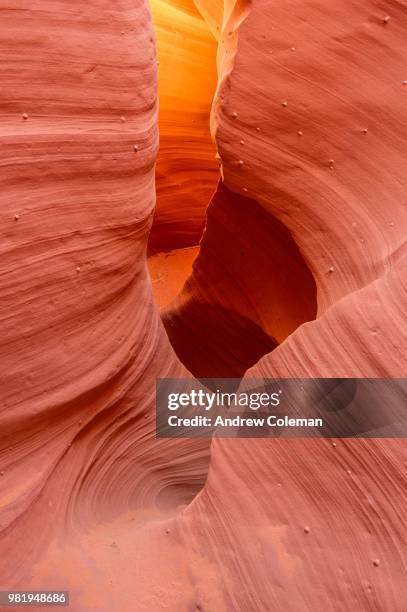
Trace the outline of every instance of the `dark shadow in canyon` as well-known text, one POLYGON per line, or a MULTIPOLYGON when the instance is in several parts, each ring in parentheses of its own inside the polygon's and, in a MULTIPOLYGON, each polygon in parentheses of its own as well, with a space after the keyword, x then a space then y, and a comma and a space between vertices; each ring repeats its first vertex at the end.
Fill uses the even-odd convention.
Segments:
POLYGON ((220 182, 207 211, 207 223, 192 273, 181 293, 172 304, 163 311, 163 321, 170 340, 179 358, 195 377, 240 377, 264 355, 270 352, 301 324, 315 318, 317 309, 316 286, 312 275, 291 235, 284 225, 255 201, 231 192, 220 182))
POLYGON ((163 318, 168 337, 179 358, 189 370, 198 378, 241 378, 248 367, 258 361, 263 355, 272 351, 277 346, 277 342, 263 331, 261 327, 251 320, 234 311, 221 306, 191 299, 186 301, 180 309, 169 310, 164 314, 163 318))

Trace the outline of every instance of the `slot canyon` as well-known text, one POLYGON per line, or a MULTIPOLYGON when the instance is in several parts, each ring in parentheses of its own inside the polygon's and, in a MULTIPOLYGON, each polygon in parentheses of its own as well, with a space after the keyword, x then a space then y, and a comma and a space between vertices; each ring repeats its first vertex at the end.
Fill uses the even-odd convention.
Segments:
POLYGON ((2 229, 0 275, 1 364, 0 457, 0 590, 68 591, 73 612, 275 612, 405 612, 407 599, 406 485, 407 449, 404 438, 159 439, 156 435, 156 379, 247 378, 345 378, 404 379, 407 368, 406 203, 407 76, 405 42, 407 6, 403 0, 278 0, 0 0, 0 158, 1 162, 0 219, 2 229))

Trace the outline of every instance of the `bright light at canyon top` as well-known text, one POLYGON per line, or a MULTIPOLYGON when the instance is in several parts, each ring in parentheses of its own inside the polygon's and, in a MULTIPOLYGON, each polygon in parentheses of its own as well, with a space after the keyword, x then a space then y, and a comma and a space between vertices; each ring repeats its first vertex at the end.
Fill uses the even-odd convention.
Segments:
POLYGON ((215 147, 210 136, 209 123, 210 111, 216 86, 216 57, 217 41, 192 0, 151 0, 151 6, 156 34, 158 65, 160 149, 157 161, 157 205, 154 226, 150 241, 151 252, 162 252, 198 244, 202 230, 205 209, 215 188, 219 174, 215 156, 215 147))
POLYGON ((217 80, 216 67, 217 37, 223 3, 213 2, 210 14, 201 5, 190 0, 151 0, 150 4, 156 33, 158 76, 160 147, 156 167, 157 189, 157 200, 155 216, 149 244, 150 254, 149 264, 156 300, 160 306, 166 305, 177 295, 190 272, 204 225, 205 211, 219 179, 219 172, 209 128, 211 107, 217 80))

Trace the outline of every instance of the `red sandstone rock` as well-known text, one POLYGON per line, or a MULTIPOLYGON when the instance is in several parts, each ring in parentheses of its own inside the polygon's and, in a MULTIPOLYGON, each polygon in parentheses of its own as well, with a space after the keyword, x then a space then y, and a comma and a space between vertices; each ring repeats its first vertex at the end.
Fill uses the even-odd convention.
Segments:
MULTIPOLYGON (((275 5, 260 0, 252 3, 231 53, 237 50, 232 71, 222 80, 213 118, 226 187, 257 201, 266 211, 280 219, 291 232, 318 284, 319 319, 304 325, 248 372, 248 376, 339 376, 404 377, 406 370, 406 299, 404 130, 407 123, 402 87, 402 33, 407 21, 405 7, 395 8, 395 31, 384 30, 380 10, 373 2, 359 2, 345 9, 340 3, 313 5, 298 2, 275 5), (244 160, 244 172, 234 162, 244 160), (238 143, 245 140, 244 156, 238 143)), ((211 467, 204 491, 177 521, 180 531, 197 553, 204 548, 209 565, 221 571, 220 583, 228 585, 224 608, 236 610, 369 610, 402 610, 407 593, 404 578, 406 540, 401 513, 406 503, 403 440, 338 440, 335 451, 327 440, 256 441, 216 440, 211 447, 211 467), (207 517, 207 537, 195 535, 196 516, 207 517), (209 535, 222 544, 217 548, 209 543, 209 535), (311 528, 305 542, 303 524, 311 528), (374 560, 380 558, 380 575, 374 560)))
MULTIPOLYGON (((155 44, 149 11, 144 1, 122 0, 114 5, 107 3, 22 2, 18 11, 2 3, 0 132, 2 173, 0 205, 3 233, 1 267, 1 361, 0 468, 1 588, 72 588, 72 610, 91 609, 102 583, 110 586, 109 570, 102 571, 101 561, 92 578, 85 568, 92 551, 77 546, 85 529, 90 531, 126 512, 154 517, 188 501, 203 484, 206 471, 206 444, 157 442, 154 438, 154 382, 157 376, 187 374, 174 355, 153 304, 145 257, 146 243, 155 201, 154 166, 157 150, 157 110, 155 44), (49 560, 56 550, 63 556, 55 567, 49 560)), ((105 609, 125 609, 118 602, 116 608, 107 599, 105 609)), ((131 571, 125 580, 133 581, 131 571)))
MULTIPOLYGON (((91 3, 31 2, 14 9, 2 5, 0 132, 2 147, 1 223, 5 229, 1 266, 2 398, 0 450, 1 588, 71 589, 71 610, 242 610, 377 610, 402 612, 406 598, 404 509, 406 501, 404 441, 338 440, 336 449, 328 440, 216 440, 212 445, 208 478, 204 487, 207 448, 199 442, 181 444, 154 440, 154 378, 186 375, 170 346, 153 304, 145 259, 146 243, 154 202, 154 161, 157 148, 154 40, 148 11, 143 0, 91 3)), ((251 293, 263 284, 243 274, 241 290, 224 296, 226 306, 251 319, 267 336, 279 336, 280 345, 250 370, 252 376, 404 376, 406 339, 404 130, 407 124, 402 53, 407 14, 401 3, 391 6, 391 21, 382 23, 390 9, 368 0, 351 4, 252 1, 226 4, 220 81, 212 121, 222 165, 230 225, 243 235, 248 205, 254 207, 253 241, 261 244, 267 263, 250 251, 265 284, 271 276, 280 299, 251 293), (302 271, 299 277, 310 298, 293 305, 294 281, 283 292, 275 264, 302 271), (281 243, 285 257, 266 244, 267 228, 279 224, 287 229, 272 236, 281 243), (302 324, 314 315, 311 270, 318 290, 318 319, 302 324)), ((221 292, 199 277, 203 262, 221 283, 219 225, 220 205, 213 217, 214 231, 207 235, 187 291, 188 300, 204 288, 203 297, 212 305, 224 305, 221 292)), ((204 10, 216 31, 217 10, 204 10)), ((227 272, 238 264, 228 247, 227 272)))

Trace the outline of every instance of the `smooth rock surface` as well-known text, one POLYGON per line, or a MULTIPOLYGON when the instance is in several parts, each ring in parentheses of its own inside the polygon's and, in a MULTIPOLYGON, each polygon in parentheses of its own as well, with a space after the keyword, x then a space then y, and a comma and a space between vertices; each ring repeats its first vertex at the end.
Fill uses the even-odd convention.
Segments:
MULTIPOLYGON (((147 241, 155 202, 154 165, 157 152, 157 89, 155 43, 149 10, 144 0, 51 2, 20 0, 18 8, 0 0, 2 37, 0 43, 1 222, 3 234, 0 280, 1 359, 0 466, 0 588, 70 589, 72 611, 224 611, 291 610, 319 612, 350 610, 404 612, 406 599, 406 448, 403 440, 319 440, 214 440, 210 450, 201 442, 154 439, 154 386, 156 377, 189 375, 173 351, 154 303, 146 262, 147 241)), ((220 40, 218 85, 211 123, 221 161, 231 226, 240 240, 260 245, 265 262, 250 243, 250 258, 235 272, 238 258, 220 232, 220 205, 204 243, 186 290, 201 291, 210 304, 235 309, 280 343, 259 351, 249 376, 406 376, 405 148, 407 123, 404 46, 407 12, 403 3, 379 4, 372 0, 313 2, 226 1, 222 25, 218 6, 199 0, 199 7, 220 40), (220 285, 219 261, 242 282, 222 299, 208 277, 198 283, 203 259, 220 285), (279 298, 276 303, 247 272, 252 258, 257 270, 269 272, 279 298), (285 277, 281 270, 301 270, 299 288, 292 273, 285 291, 275 279, 285 277), (250 209, 265 222, 240 223, 250 209), (273 234, 273 245, 267 245, 268 226, 286 228, 273 234)), ((177 314, 178 302, 166 312, 177 314)))

